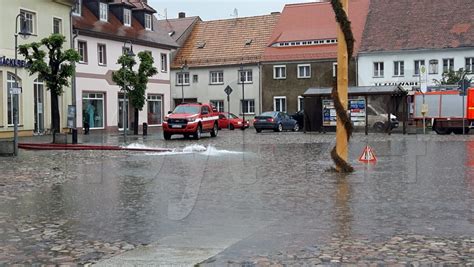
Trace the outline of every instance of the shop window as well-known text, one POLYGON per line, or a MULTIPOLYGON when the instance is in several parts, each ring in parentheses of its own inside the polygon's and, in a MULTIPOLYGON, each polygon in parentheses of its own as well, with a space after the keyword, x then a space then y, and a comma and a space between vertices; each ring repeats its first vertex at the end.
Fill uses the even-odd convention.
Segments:
POLYGON ((90 129, 96 128, 104 128, 104 93, 83 93, 82 104, 83 124, 88 124, 90 129))
POLYGON ((147 99, 148 101, 148 118, 147 120, 149 125, 161 125, 162 123, 162 117, 163 105, 162 96, 160 95, 148 95, 147 99))

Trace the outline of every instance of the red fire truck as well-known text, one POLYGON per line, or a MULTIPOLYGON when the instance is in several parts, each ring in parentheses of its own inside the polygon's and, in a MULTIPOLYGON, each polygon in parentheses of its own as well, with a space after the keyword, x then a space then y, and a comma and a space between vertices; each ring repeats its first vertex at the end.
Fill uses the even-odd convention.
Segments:
POLYGON ((415 93, 414 98, 414 105, 413 118, 417 121, 421 121, 424 119, 432 124, 432 129, 438 134, 448 134, 452 133, 457 134, 463 134, 463 125, 464 127, 464 133, 468 133, 470 128, 473 127, 474 117, 474 88, 467 88, 465 97, 461 95, 459 90, 451 90, 427 92, 424 94, 420 92, 415 93))

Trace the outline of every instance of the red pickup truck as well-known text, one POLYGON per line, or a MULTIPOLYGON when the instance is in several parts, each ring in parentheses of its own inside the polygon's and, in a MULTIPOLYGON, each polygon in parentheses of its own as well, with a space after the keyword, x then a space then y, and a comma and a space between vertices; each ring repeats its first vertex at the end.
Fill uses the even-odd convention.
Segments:
POLYGON ((193 103, 184 103, 179 105, 165 117, 163 124, 163 135, 165 140, 170 140, 172 135, 179 134, 188 139, 191 134, 194 139, 200 139, 202 133, 209 132, 212 137, 216 137, 218 133, 218 125, 219 115, 216 109, 209 104, 193 103))

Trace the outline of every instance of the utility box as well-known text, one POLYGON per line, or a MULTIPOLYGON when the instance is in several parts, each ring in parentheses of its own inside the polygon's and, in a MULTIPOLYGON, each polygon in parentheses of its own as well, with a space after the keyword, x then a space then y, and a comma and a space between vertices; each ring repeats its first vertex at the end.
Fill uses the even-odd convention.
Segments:
POLYGON ((0 156, 13 156, 14 154, 14 141, 12 140, 0 140, 0 156))

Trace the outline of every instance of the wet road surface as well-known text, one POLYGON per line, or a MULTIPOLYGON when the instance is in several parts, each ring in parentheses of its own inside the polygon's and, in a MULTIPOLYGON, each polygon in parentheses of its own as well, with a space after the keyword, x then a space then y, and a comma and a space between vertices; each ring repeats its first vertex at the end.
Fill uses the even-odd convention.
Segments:
MULTIPOLYGON (((18 159, 0 159, 2 179, 26 176, 44 180, 40 185, 10 187, 6 180, 0 200, 0 263, 86 263, 113 257, 103 264, 128 263, 134 264, 146 262, 194 264, 203 261, 206 266, 278 263, 379 262, 394 258, 392 262, 433 262, 472 263, 474 256, 474 140, 469 136, 413 136, 357 135, 351 140, 350 157, 356 170, 354 174, 343 176, 327 171, 332 165, 329 159, 329 152, 333 145, 334 136, 297 133, 271 133, 257 134, 251 131, 221 131, 218 138, 204 138, 200 141, 177 139, 166 143, 160 136, 151 136, 146 139, 129 140, 132 146, 166 147, 175 148, 174 152, 154 153, 87 151, 22 151, 18 159), (367 166, 356 161, 366 144, 374 148, 378 162, 367 166)), ((101 139, 107 142, 121 142, 120 135, 101 139)))

